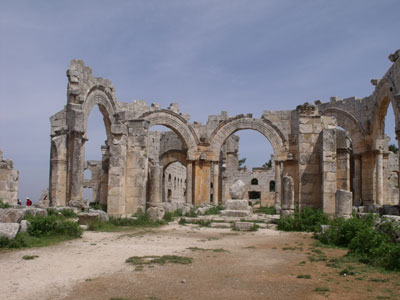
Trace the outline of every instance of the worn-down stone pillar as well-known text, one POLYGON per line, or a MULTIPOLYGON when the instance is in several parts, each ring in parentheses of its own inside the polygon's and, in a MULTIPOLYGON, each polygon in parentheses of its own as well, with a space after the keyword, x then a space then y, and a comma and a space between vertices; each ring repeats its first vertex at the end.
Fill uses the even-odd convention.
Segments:
POLYGON ((127 139, 127 128, 123 125, 113 125, 111 129, 112 133, 110 148, 110 153, 108 181, 108 186, 107 209, 108 214, 116 216, 120 216, 125 214, 125 174, 126 170, 125 165, 126 165, 127 139))
POLYGON ((383 151, 379 148, 376 152, 376 204, 379 205, 383 205, 383 187, 384 189, 383 180, 383 151))
POLYGON ((68 176, 67 171, 67 137, 65 133, 60 135, 52 136, 51 140, 50 161, 50 171, 49 194, 49 206, 67 206, 67 180, 68 176))
POLYGON ((193 167, 192 169, 193 163, 190 161, 189 160, 186 166, 187 175, 186 178, 186 203, 191 204, 193 203, 193 167))
POLYGON ((288 176, 283 176, 282 193, 281 215, 284 216, 290 215, 294 213, 294 208, 295 210, 294 203, 294 182, 292 177, 288 176))
POLYGON ((350 191, 350 154, 348 149, 338 149, 337 154, 337 188, 343 190, 350 191))
POLYGON ((360 206, 361 204, 361 155, 358 155, 358 154, 353 156, 354 160, 354 173, 353 182, 354 200, 354 206, 360 206))
POLYGON ((210 190, 211 162, 199 160, 195 162, 194 181, 195 190, 194 193, 194 205, 198 206, 203 203, 210 203, 210 190))
POLYGON ((163 167, 158 165, 154 165, 150 167, 150 179, 149 177, 150 183, 149 207, 161 207, 162 205, 162 185, 163 167))
POLYGON ((281 163, 280 161, 276 161, 275 164, 275 207, 278 211, 281 207, 281 201, 282 186, 281 182, 282 174, 281 163))
POLYGON ((145 210, 146 201, 148 166, 147 154, 148 134, 147 135, 148 128, 148 123, 143 120, 134 120, 129 122, 127 146, 126 176, 125 191, 125 214, 130 215, 136 212, 139 208, 145 210))
POLYGON ((322 154, 321 160, 322 182, 322 208, 325 214, 326 213, 334 216, 336 209, 335 210, 336 201, 337 177, 336 146, 336 129, 324 129, 322 132, 322 154))
POLYGON ((219 166, 218 162, 213 162, 213 203, 214 205, 218 205, 219 199, 219 166))
POLYGON ((102 155, 102 172, 101 176, 100 193, 100 199, 99 203, 102 205, 107 205, 108 187, 108 183, 110 159, 110 153, 109 146, 105 145, 101 147, 102 155))
POLYGON ((73 131, 68 134, 68 140, 69 148, 68 146, 69 166, 69 175, 68 180, 69 184, 68 197, 69 201, 68 205, 72 206, 81 207, 86 205, 83 201, 83 194, 84 172, 84 144, 86 140, 84 136, 84 132, 73 131))
POLYGON ((348 191, 340 189, 338 189, 335 196, 336 198, 336 217, 341 217, 348 218, 351 216, 352 212, 352 193, 348 191))
MULTIPOLYGON (((398 124, 397 124, 395 128, 396 138, 398 142, 398 147, 400 150, 400 123, 398 124)), ((400 151, 398 151, 399 159, 399 175, 400 173, 400 151)), ((400 176, 398 176, 398 185, 400 188, 400 176)), ((399 196, 398 203, 400 206, 400 192, 399 190, 399 196)))

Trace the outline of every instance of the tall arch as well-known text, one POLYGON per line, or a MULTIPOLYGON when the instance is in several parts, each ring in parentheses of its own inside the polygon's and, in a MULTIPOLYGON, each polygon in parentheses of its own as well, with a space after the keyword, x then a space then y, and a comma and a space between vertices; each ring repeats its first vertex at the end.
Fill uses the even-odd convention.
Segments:
POLYGON ((160 125, 166 126, 177 134, 186 148, 188 149, 188 157, 194 160, 195 158, 193 157, 197 151, 197 146, 199 142, 196 134, 194 130, 186 120, 181 116, 169 110, 156 110, 158 111, 148 112, 142 115, 141 118, 145 120, 149 123, 149 126, 160 125))
POLYGON ((186 166, 188 162, 187 160, 187 156, 186 151, 180 150, 170 150, 168 151, 163 153, 160 157, 160 166, 161 166, 165 169, 172 163, 176 162, 180 162, 181 164, 186 166))
POLYGON ((271 144, 276 157, 283 155, 287 152, 286 141, 283 135, 278 128, 274 126, 266 120, 256 119, 250 117, 242 116, 244 117, 233 118, 221 123, 214 131, 211 135, 210 140, 210 148, 214 157, 219 158, 221 148, 226 139, 234 133, 240 130, 250 129, 251 130, 255 130, 259 132, 265 136, 271 144))

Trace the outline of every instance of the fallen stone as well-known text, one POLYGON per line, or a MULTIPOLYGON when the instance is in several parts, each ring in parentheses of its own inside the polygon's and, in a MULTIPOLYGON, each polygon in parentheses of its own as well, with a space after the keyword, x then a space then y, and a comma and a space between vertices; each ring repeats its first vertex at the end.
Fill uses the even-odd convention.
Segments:
POLYGON ((230 194, 232 199, 243 199, 244 195, 246 191, 246 187, 245 183, 241 180, 236 180, 231 186, 229 190, 230 194))
POLYGON ((252 213, 250 211, 244 210, 224 210, 220 212, 220 215, 224 217, 236 217, 240 218, 244 217, 251 216, 252 213))
POLYGON ((149 216, 150 219, 154 221, 159 221, 163 219, 165 212, 164 208, 162 207, 151 207, 146 210, 148 211, 146 211, 149 216))
POLYGON ((21 221, 24 217, 24 213, 23 209, 10 208, 6 208, 4 209, 0 209, 0 223, 20 223, 21 221))
POLYGON ((269 224, 261 223, 256 223, 259 228, 264 229, 268 228, 269 224))
POLYGON ((22 220, 20 224, 20 232, 24 233, 28 232, 28 230, 30 226, 30 222, 26 220, 22 220))
POLYGON ((252 222, 237 222, 234 224, 234 228, 237 230, 242 231, 248 231, 252 230, 253 226, 254 228, 254 223, 252 222))
POLYGON ((19 231, 20 227, 20 224, 18 223, 0 223, 0 237, 5 237, 11 240, 11 239, 15 239, 16 236, 19 231))
POLYGON ((93 212, 81 212, 83 213, 78 213, 77 216, 79 220, 79 224, 82 225, 86 225, 90 222, 96 220, 102 220, 102 218, 101 214, 93 212))
POLYGON ((33 207, 27 207, 23 208, 24 217, 28 215, 37 216, 47 216, 48 214, 46 209, 39 208, 33 207))
POLYGON ((213 222, 210 225, 211 228, 231 228, 231 223, 214 222, 213 222))
POLYGON ((99 210, 89 209, 89 213, 94 213, 98 214, 98 219, 102 221, 106 221, 105 222, 109 221, 109 217, 107 213, 102 210, 99 210))

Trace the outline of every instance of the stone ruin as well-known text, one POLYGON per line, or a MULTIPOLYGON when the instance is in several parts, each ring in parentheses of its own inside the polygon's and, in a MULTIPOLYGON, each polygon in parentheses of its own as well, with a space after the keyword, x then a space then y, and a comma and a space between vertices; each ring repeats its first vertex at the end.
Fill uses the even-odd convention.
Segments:
POLYGON ((278 111, 263 111, 261 118, 255 118, 250 114, 229 117, 226 112, 210 116, 207 123, 191 122, 188 114, 180 112, 177 104, 173 103, 166 109, 154 103, 149 106, 142 100, 136 100, 129 103, 119 102, 115 97, 114 88, 110 80, 93 77, 91 69, 81 61, 73 60, 67 72, 68 79, 67 104, 64 109, 51 117, 51 164, 49 194, 49 205, 54 206, 85 206, 82 192, 84 187, 92 187, 94 201, 107 205, 108 212, 112 215, 129 215, 140 209, 163 206, 163 203, 179 203, 196 206, 207 203, 225 203, 229 198, 229 187, 240 178, 247 186, 244 198, 258 197, 264 205, 274 205, 280 209, 282 202, 282 177, 289 176, 293 181, 293 205, 322 208, 327 214, 336 214, 336 190, 351 192, 352 206, 385 205, 399 205, 398 179, 399 165, 397 156, 388 150, 388 140, 384 133, 384 123, 388 105, 393 105, 396 122, 396 135, 400 137, 399 111, 400 107, 400 77, 398 51, 389 57, 394 64, 381 79, 371 81, 375 88, 373 95, 360 99, 353 97, 342 100, 333 96, 328 103, 317 101, 297 106, 296 110, 278 111), (272 167, 249 170, 238 168, 238 139, 233 133, 245 129, 256 130, 265 136, 272 145, 274 153, 272 167), (102 148, 102 162, 84 161, 84 148, 88 116, 94 105, 98 105, 103 115, 107 139, 102 148), (173 132, 161 133, 149 131, 153 125, 165 125, 173 132), (86 181, 82 175, 86 167, 91 169, 92 178, 86 181), (170 171, 166 171, 171 164, 177 164, 170 171))
MULTIPOLYGON (((191 122, 188 114, 179 111, 178 104, 173 103, 166 109, 157 104, 147 105, 142 99, 127 103, 116 100, 114 87, 110 80, 94 77, 90 68, 81 61, 73 59, 67 71, 68 81, 66 106, 50 118, 51 124, 50 180, 48 196, 43 202, 51 206, 67 206, 84 207, 88 205, 83 198, 83 188, 92 187, 94 201, 106 205, 109 215, 128 216, 140 209, 145 210, 152 209, 157 214, 166 209, 223 203, 230 199, 229 188, 235 181, 240 180, 245 184, 244 199, 260 199, 263 205, 274 205, 289 215, 295 206, 321 208, 325 213, 343 215, 355 206, 360 211, 373 207, 385 210, 389 206, 392 213, 399 214, 399 155, 389 151, 388 138, 384 132, 387 107, 392 104, 396 123, 394 130, 398 141, 400 137, 400 49, 388 57, 393 64, 382 78, 370 80, 374 87, 373 94, 361 99, 354 97, 343 99, 332 97, 329 102, 316 101, 312 104, 307 102, 292 110, 276 111, 263 111, 259 119, 248 113, 230 117, 226 112, 209 116, 207 123, 191 122), (233 133, 246 129, 259 131, 273 145, 272 166, 250 170, 238 169, 238 138, 233 133), (85 147, 88 116, 96 104, 103 115, 107 139, 101 149, 102 161, 85 161, 85 147), (172 130, 166 133, 151 132, 151 126, 162 125, 172 130), (84 179, 85 168, 91 170, 91 178, 84 179)), ((17 199, 18 172, 11 169, 13 164, 0 158, 0 197, 6 202, 15 203, 17 199)))
POLYGON ((13 161, 9 159, 3 159, 3 153, 0 148, 0 200, 5 203, 12 205, 16 205, 18 200, 18 190, 19 172, 13 169, 13 161))

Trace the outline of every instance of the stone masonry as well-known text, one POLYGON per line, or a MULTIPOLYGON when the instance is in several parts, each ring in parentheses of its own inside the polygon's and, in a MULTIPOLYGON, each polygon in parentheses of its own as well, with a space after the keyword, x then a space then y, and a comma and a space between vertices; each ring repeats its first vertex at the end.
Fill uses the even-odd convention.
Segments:
POLYGON ((3 159, 3 153, 0 148, 0 200, 11 205, 16 205, 18 198, 18 188, 19 172, 13 169, 13 161, 8 159, 3 159))
POLYGON ((399 203, 399 165, 397 155, 389 151, 387 138, 384 131, 387 108, 392 104, 397 126, 393 129, 400 141, 400 49, 389 56, 392 66, 382 78, 370 80, 374 87, 373 94, 362 99, 354 97, 343 99, 331 97, 329 103, 318 100, 298 106, 294 110, 278 111, 264 111, 259 119, 250 114, 230 115, 224 111, 217 115, 210 115, 206 124, 190 121, 189 114, 180 112, 177 103, 173 103, 166 109, 155 103, 148 105, 142 100, 135 100, 128 103, 118 101, 115 96, 115 90, 110 80, 94 77, 90 68, 81 61, 73 59, 68 69, 67 104, 63 109, 51 117, 51 144, 49 197, 51 206, 84 206, 83 189, 85 185, 84 170, 88 165, 84 160, 87 121, 93 106, 98 105, 103 116, 107 139, 102 148, 102 164, 96 164, 101 183, 96 196, 107 205, 109 215, 130 215, 140 208, 158 207, 163 200, 164 189, 163 176, 154 174, 164 174, 168 166, 178 161, 183 167, 178 171, 177 184, 180 188, 180 202, 183 197, 186 204, 220 203, 226 201, 230 184, 239 179, 249 184, 246 197, 261 195, 261 202, 266 205, 274 204, 280 209, 282 198, 282 178, 289 175, 293 180, 294 203, 301 208, 305 206, 317 207, 332 215, 336 212, 336 193, 338 189, 351 193, 352 205, 382 205, 399 203), (256 130, 267 138, 273 147, 273 159, 272 170, 237 170, 237 140, 233 134, 240 130, 256 130), (172 130, 168 135, 151 133, 151 126, 162 125, 172 130), (257 179, 259 190, 251 186, 252 179, 257 179), (274 190, 268 188, 272 181, 274 181, 274 190), (186 171, 186 184, 182 175, 186 171))

